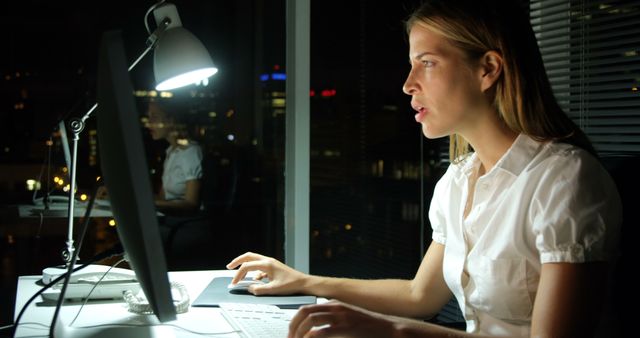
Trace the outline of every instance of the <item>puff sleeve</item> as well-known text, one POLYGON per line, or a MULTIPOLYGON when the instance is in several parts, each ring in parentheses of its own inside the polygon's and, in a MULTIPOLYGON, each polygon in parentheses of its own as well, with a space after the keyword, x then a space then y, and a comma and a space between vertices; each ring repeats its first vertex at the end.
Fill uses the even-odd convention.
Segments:
POLYGON ((619 234, 619 230, 622 220, 622 212, 620 198, 613 181, 601 164, 593 156, 582 150, 573 150, 556 154, 546 159, 549 163, 548 169, 540 181, 532 200, 533 232, 535 236, 535 245, 540 255, 540 263, 565 262, 579 263, 589 261, 602 261, 611 259, 617 255, 619 234))

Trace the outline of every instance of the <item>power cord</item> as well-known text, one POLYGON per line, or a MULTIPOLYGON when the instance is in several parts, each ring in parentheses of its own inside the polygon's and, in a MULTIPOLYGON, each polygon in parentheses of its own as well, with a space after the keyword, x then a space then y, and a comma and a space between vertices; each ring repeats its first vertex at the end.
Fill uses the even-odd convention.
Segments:
POLYGON ((78 317, 83 308, 86 304, 90 298, 91 295, 96 288, 102 281, 112 269, 120 264, 126 260, 123 258, 118 261, 114 264, 110 266, 108 270, 104 272, 97 282, 93 284, 92 288, 91 289, 88 293, 78 311, 73 319, 68 326, 72 326, 78 317))
MULTIPOLYGON (((11 337, 15 337, 15 331, 24 313, 30 304, 39 296, 45 291, 51 287, 59 282, 66 277, 67 273, 58 276, 49 283, 44 285, 44 287, 39 290, 24 304, 15 320, 14 324, 3 327, 0 329, 12 328, 11 337)), ((95 256, 86 263, 73 269, 73 272, 79 271, 92 264, 96 262, 113 256, 122 254, 123 250, 121 245, 117 243, 117 245, 95 256)))
POLYGON ((173 324, 166 323, 152 324, 131 324, 120 323, 116 324, 102 324, 92 325, 77 327, 75 328, 85 329, 105 327, 107 328, 116 327, 132 327, 130 328, 139 327, 169 327, 178 329, 192 334, 204 336, 211 336, 224 335, 226 336, 235 333, 239 334, 242 332, 238 330, 225 331, 215 332, 203 332, 191 330, 181 326, 173 324))
MULTIPOLYGON (((50 327, 49 336, 50 338, 54 337, 55 324, 57 320, 61 307, 63 303, 72 272, 77 260, 78 254, 80 250, 88 228, 91 211, 92 211, 98 189, 101 185, 101 178, 99 178, 94 185, 91 193, 91 197, 87 206, 84 217, 84 221, 82 227, 82 231, 78 241, 78 247, 73 252, 71 259, 68 263, 68 270, 66 274, 64 274, 64 280, 56 306, 50 327)), ((72 217, 75 215, 71 215, 68 217, 72 217)))
MULTIPOLYGON (((116 324, 99 324, 95 325, 79 326, 75 328, 82 329, 88 329, 104 327, 128 327, 132 328, 139 327, 154 327, 161 326, 174 328, 186 332, 196 335, 207 336, 227 335, 235 333, 241 333, 237 330, 226 331, 212 332, 204 332, 192 330, 175 324, 164 323, 156 324, 134 324, 118 323, 116 324)), ((29 326, 39 327, 38 329, 44 330, 48 330, 49 326, 41 323, 33 322, 25 322, 18 325, 23 326, 31 325, 29 326)), ((0 327, 0 331, 8 328, 14 325, 8 325, 6 326, 0 327)), ((45 336, 35 335, 37 336, 28 336, 33 338, 40 337, 47 337, 45 336)))

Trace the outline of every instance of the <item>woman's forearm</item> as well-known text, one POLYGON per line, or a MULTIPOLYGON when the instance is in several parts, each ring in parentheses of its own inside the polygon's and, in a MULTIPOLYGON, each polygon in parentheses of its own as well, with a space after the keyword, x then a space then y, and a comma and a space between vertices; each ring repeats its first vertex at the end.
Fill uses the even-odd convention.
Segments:
POLYGON ((429 302, 416 295, 412 290, 410 280, 391 279, 377 280, 366 280, 313 276, 307 276, 302 284, 301 292, 311 294, 330 299, 335 299, 374 311, 393 315, 420 318, 427 318, 438 312, 439 308, 429 308, 429 302))

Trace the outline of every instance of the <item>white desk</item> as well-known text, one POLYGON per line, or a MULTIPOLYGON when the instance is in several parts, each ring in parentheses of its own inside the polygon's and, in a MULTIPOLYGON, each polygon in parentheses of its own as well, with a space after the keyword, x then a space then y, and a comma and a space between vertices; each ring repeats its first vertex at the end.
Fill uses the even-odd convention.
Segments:
MULTIPOLYGON (((32 205, 28 204, 24 205, 18 205, 18 209, 19 217, 24 218, 32 218, 47 217, 64 218, 68 218, 68 205, 65 203, 57 203, 50 205, 49 210, 44 210, 44 205, 32 205)), ((91 212, 91 217, 113 217, 111 210, 107 207, 96 205, 95 204, 91 212)), ((85 215, 87 203, 77 202, 74 207, 74 217, 84 217, 85 215)))
MULTIPOLYGON (((239 337, 223 317, 218 308, 208 307, 190 307, 188 312, 177 315, 177 320, 160 324, 154 315, 139 315, 128 312, 123 302, 112 301, 110 302, 89 302, 84 307, 72 327, 67 326, 71 322, 80 308, 81 303, 66 303, 60 311, 60 319, 56 325, 56 332, 61 332, 60 336, 83 336, 87 333, 91 333, 95 337, 202 337, 202 335, 187 331, 209 334, 220 333, 214 337, 239 337), (96 325, 106 325, 97 329, 96 325)), ((55 306, 50 304, 44 305, 41 298, 35 300, 25 312, 16 333, 16 337, 47 337, 55 306)), ((214 271, 195 271, 173 272, 169 273, 170 280, 185 284, 192 302, 215 277, 231 277, 236 271, 216 270, 214 271)), ((14 317, 17 316, 23 305, 40 287, 35 283, 40 280, 41 276, 20 276, 18 282, 14 317)))

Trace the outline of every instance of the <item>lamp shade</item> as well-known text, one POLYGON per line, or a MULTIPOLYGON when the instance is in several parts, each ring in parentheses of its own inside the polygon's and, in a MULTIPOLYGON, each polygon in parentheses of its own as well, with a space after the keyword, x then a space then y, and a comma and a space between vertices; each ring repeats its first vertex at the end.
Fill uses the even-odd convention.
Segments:
POLYGON ((154 51, 154 71, 156 83, 156 90, 169 90, 196 83, 215 74, 218 70, 214 65, 210 56, 203 44, 192 34, 187 30, 181 26, 168 29, 160 36, 154 51))

